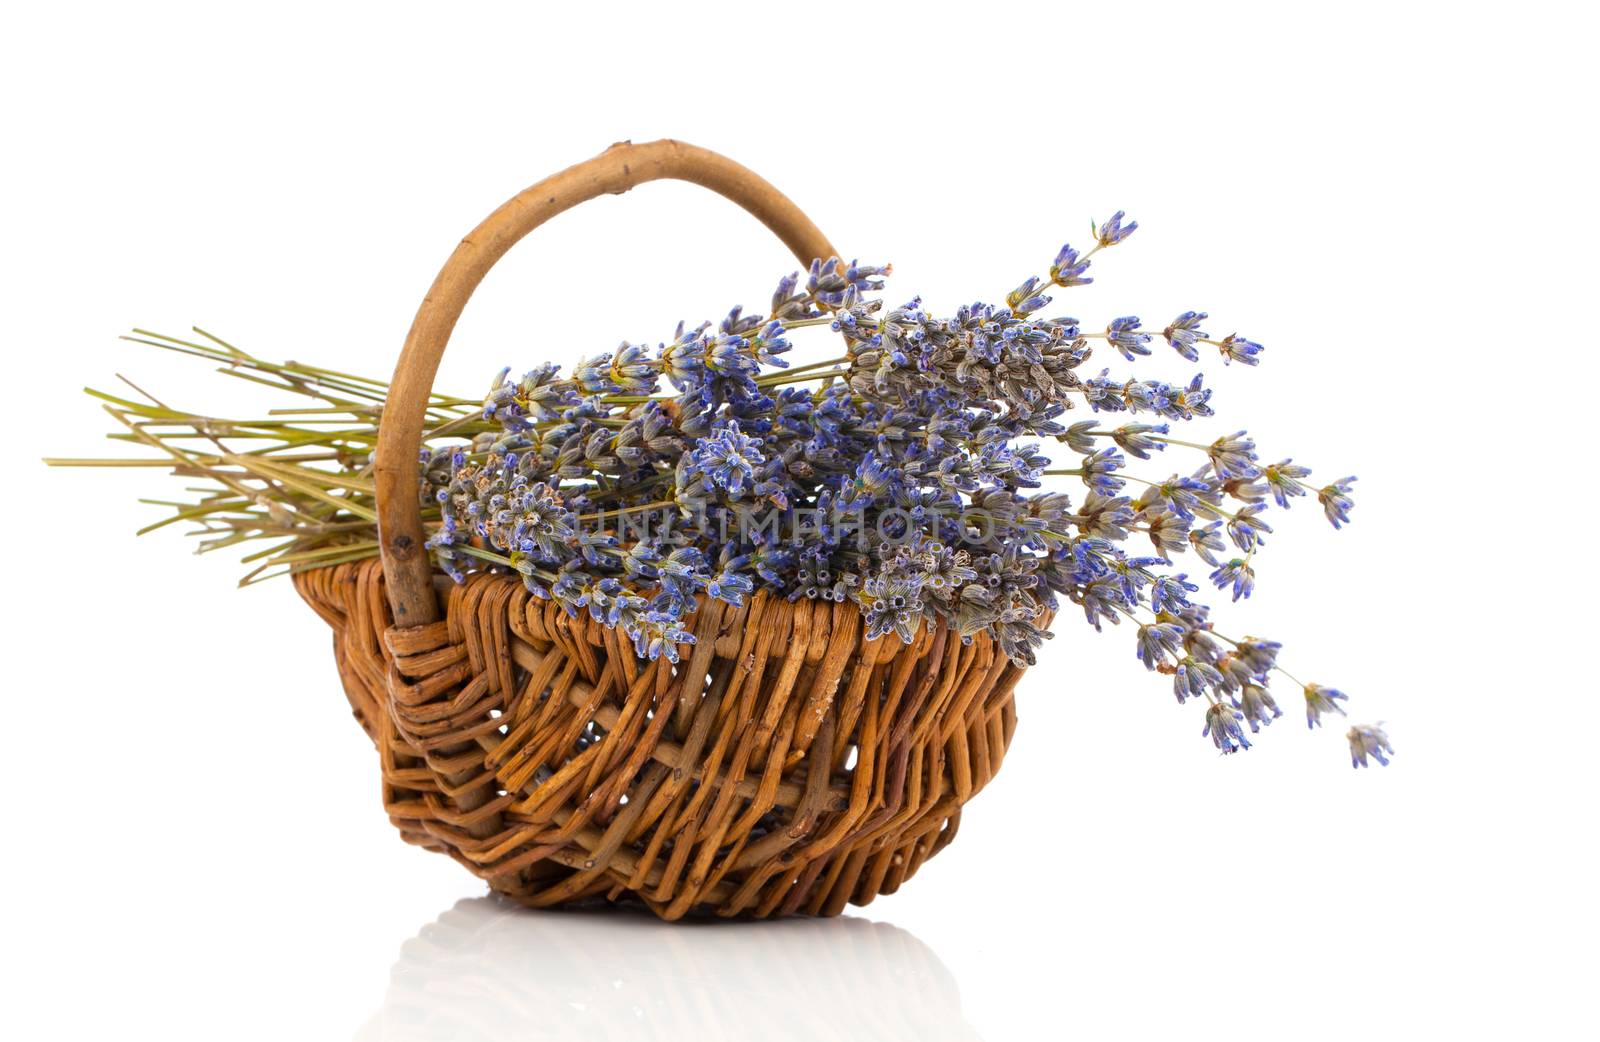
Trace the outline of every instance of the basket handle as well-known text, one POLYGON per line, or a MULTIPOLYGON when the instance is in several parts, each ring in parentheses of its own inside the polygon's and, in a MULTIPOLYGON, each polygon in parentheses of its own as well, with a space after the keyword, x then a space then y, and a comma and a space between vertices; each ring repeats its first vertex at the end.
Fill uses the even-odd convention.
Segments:
POLYGON ((719 154, 673 140, 661 140, 644 144, 617 143, 599 155, 538 182, 506 202, 463 239, 438 274, 418 310, 400 355, 380 422, 376 458, 376 499, 382 566, 395 626, 410 627, 438 621, 439 613, 418 502, 419 454, 428 398, 448 339, 470 296, 494 263, 525 235, 555 215, 604 193, 620 194, 642 183, 667 177, 702 185, 738 204, 772 230, 803 264, 835 253, 825 236, 788 198, 751 171, 719 154))

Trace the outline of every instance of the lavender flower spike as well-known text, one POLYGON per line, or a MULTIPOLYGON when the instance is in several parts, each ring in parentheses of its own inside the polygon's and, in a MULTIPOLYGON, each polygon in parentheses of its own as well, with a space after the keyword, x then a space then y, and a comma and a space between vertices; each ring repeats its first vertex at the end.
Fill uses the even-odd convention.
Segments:
POLYGON ((1263 477, 1279 507, 1288 509, 1290 498, 1306 495, 1307 488, 1300 480, 1310 474, 1310 469, 1293 463, 1289 458, 1263 468, 1263 477))
POLYGON ((1173 320, 1163 331, 1163 336, 1174 350, 1187 361, 1194 362, 1199 361, 1199 353, 1194 345, 1207 335, 1198 327, 1208 316, 1203 312, 1186 311, 1173 320))
POLYGON ((1225 364, 1237 361, 1245 365, 1254 366, 1259 363, 1259 355, 1264 349, 1262 345, 1233 334, 1230 334, 1217 344, 1225 364))
POLYGON ((1260 726, 1269 725, 1273 719, 1280 717, 1282 713, 1272 696, 1264 687, 1254 684, 1247 684, 1242 687, 1237 704, 1250 726, 1252 733, 1256 733, 1260 726))
POLYGON ((1115 471, 1124 466, 1126 461, 1125 457, 1113 448, 1105 448, 1083 459, 1082 476, 1083 483, 1099 493, 1108 496, 1113 495, 1125 485, 1125 480, 1115 475, 1115 471))
POLYGON ((1150 352, 1147 345, 1152 338, 1151 334, 1139 332, 1140 320, 1137 316, 1124 316, 1115 319, 1107 326, 1106 333, 1107 340, 1129 361, 1140 355, 1148 356, 1150 352))
POLYGON ((1126 213, 1120 210, 1098 227, 1094 229, 1097 240, 1101 247, 1106 247, 1114 245, 1123 241, 1137 229, 1138 225, 1136 221, 1130 222, 1125 226, 1121 223, 1126 213))
POLYGON ((1341 479, 1319 490, 1318 497, 1324 508, 1325 515, 1336 530, 1349 522, 1349 512, 1354 504, 1350 494, 1350 486, 1356 479, 1353 475, 1341 479))
POLYGON ((1232 600, 1236 602, 1242 598, 1249 598, 1255 586, 1255 574, 1247 559, 1235 558, 1228 561, 1210 574, 1211 581, 1220 589, 1225 589, 1232 584, 1232 600))
POLYGON ((1090 267, 1090 260, 1081 259, 1077 251, 1069 245, 1063 245, 1050 269, 1050 281, 1055 285, 1065 287, 1090 284, 1095 280, 1082 274, 1090 267))
POLYGON ((741 495, 747 483, 753 484, 754 468, 765 461, 758 448, 759 441, 743 435, 737 422, 731 422, 711 436, 700 440, 698 448, 684 457, 685 464, 700 475, 705 490, 709 492, 719 488, 725 489, 735 496, 741 495))
POLYGON ((1393 755, 1393 749, 1385 732, 1377 725, 1356 724, 1348 731, 1346 736, 1350 746, 1352 767, 1367 767, 1369 755, 1385 767, 1390 763, 1385 754, 1393 755))
POLYGON ((1139 627, 1137 634, 1138 656, 1144 663, 1147 669, 1154 670, 1169 657, 1176 658, 1182 646, 1182 640, 1185 632, 1182 626, 1172 623, 1153 623, 1139 627))
POLYGON ((1336 713, 1342 716, 1346 714, 1336 702, 1347 700, 1347 696, 1335 689, 1328 688, 1312 682, 1304 687, 1308 729, 1321 725, 1321 717, 1326 713, 1336 713))
POLYGON ((1052 299, 1041 292, 1040 279, 1035 276, 1027 279, 1007 296, 1007 303, 1018 315, 1026 315, 1046 307, 1052 299))
POLYGON ((1218 749, 1225 755, 1241 751, 1250 748, 1251 744, 1245 734, 1240 722, 1245 719, 1244 714, 1223 703, 1215 703, 1207 711, 1202 736, 1209 735, 1218 749))

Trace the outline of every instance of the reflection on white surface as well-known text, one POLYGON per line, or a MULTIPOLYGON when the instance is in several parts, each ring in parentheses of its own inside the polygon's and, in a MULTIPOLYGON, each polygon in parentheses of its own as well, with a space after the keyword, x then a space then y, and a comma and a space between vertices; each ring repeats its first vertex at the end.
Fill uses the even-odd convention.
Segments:
POLYGON ((665 923, 631 912, 534 912, 488 897, 462 900, 401 947, 383 1007, 357 1036, 359 1042, 441 1040, 617 1039, 710 1042, 757 1039, 976 1042, 977 1036, 962 1014, 955 979, 931 950, 903 928, 858 918, 741 923, 665 923))

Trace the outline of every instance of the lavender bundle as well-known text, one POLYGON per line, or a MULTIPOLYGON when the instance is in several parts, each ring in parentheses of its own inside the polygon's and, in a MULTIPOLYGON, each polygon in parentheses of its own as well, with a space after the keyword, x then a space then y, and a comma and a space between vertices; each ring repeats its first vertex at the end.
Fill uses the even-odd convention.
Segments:
MULTIPOLYGON (((627 633, 640 657, 678 659, 686 618, 706 596, 738 606, 759 586, 782 596, 859 604, 870 637, 892 634, 910 643, 924 624, 947 623, 964 641, 986 632, 1014 662, 1029 665, 1064 599, 1095 629, 1129 622, 1145 668, 1170 676, 1177 701, 1204 705, 1203 733, 1225 754, 1250 748, 1250 736, 1282 715, 1269 682, 1281 674, 1301 689, 1309 728, 1344 710, 1342 691, 1293 679, 1278 664, 1278 642, 1218 633, 1191 577, 1173 562, 1192 553, 1208 582, 1237 600, 1250 596, 1271 510, 1314 496, 1335 529, 1350 520, 1352 476, 1316 487, 1292 458, 1265 464, 1245 430, 1204 443, 1172 437, 1173 425, 1214 413, 1201 375, 1180 386, 1084 368, 1101 345, 1132 363, 1160 340, 1189 362, 1214 349, 1225 363, 1258 364, 1263 347, 1239 335, 1211 336, 1206 312, 1185 312, 1157 331, 1126 315, 1094 329, 1068 317, 1042 317, 1052 290, 1087 284, 1093 255, 1122 242, 1138 227, 1120 212, 1097 228, 1086 253, 1064 245, 1046 274, 1025 279, 998 306, 974 302, 941 319, 916 300, 890 309, 877 297, 891 269, 822 259, 780 281, 766 316, 734 308, 719 324, 680 325, 667 343, 629 344, 580 360, 567 375, 545 364, 514 380, 502 370, 483 402, 435 394, 430 403, 418 494, 436 563, 459 583, 476 570, 515 572, 532 593, 627 633), (821 326, 842 338, 843 355, 789 369, 791 334, 821 326), (1164 457, 1188 455, 1170 476, 1129 474, 1127 460, 1164 457), (1053 466, 1050 445, 1073 456, 1073 466, 1053 466), (1084 488, 1075 496, 1050 485, 1074 477, 1084 488), (1075 408, 1095 417, 1067 423, 1075 408)), ((372 457, 386 386, 380 381, 293 363, 266 363, 204 332, 193 342, 136 331, 132 339, 223 363, 222 372, 321 400, 322 406, 274 411, 262 420, 222 420, 92 391, 128 429, 117 437, 159 447, 167 460, 50 462, 164 466, 210 482, 161 523, 196 521, 204 550, 275 538, 245 581, 377 555, 372 457)), ((1346 735, 1356 767, 1393 752, 1380 727, 1357 724, 1346 735)))

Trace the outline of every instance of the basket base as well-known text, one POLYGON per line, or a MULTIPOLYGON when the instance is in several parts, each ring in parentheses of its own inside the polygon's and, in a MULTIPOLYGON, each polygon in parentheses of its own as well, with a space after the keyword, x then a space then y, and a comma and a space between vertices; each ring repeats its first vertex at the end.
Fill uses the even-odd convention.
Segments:
POLYGON ((333 627, 336 660, 353 712, 379 750, 385 810, 406 841, 449 855, 508 898, 536 908, 610 902, 640 904, 661 917, 830 915, 893 891, 955 837, 962 807, 998 770, 1015 729, 1014 687, 1022 672, 985 636, 963 643, 941 623, 907 645, 892 637, 866 641, 855 605, 784 601, 759 591, 741 609, 706 601, 692 618, 697 641, 678 664, 640 661, 625 637, 532 596, 514 578, 480 574, 443 593, 445 621, 402 630, 391 627, 380 568, 375 560, 308 571, 294 577, 301 596, 333 627))

